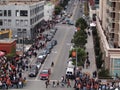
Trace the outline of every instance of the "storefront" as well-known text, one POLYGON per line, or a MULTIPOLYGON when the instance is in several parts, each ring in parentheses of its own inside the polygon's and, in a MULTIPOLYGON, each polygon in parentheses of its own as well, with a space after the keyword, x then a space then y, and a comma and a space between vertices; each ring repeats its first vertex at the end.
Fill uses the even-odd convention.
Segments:
POLYGON ((114 76, 118 75, 119 77, 120 75, 120 58, 111 58, 111 68, 110 72, 111 70, 111 75, 114 76))

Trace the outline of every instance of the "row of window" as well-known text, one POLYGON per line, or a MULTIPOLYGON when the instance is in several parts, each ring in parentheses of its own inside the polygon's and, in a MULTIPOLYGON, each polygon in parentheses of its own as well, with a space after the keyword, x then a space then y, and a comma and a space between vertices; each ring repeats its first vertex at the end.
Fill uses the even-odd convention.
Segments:
MULTIPOLYGON (((20 17, 18 16, 22 16, 27 17, 28 15, 28 11, 26 10, 16 10, 15 12, 15 16, 20 17)), ((7 17, 12 16, 11 13, 12 15, 12 11, 10 10, 0 10, 0 16, 9 16, 7 17)))
POLYGON ((28 11, 26 10, 16 10, 15 15, 16 16, 18 17, 21 16, 27 17, 28 15, 28 11))
MULTIPOLYGON (((28 20, 18 20, 18 18, 15 22, 15 25, 18 26, 28 26, 28 20)), ((12 24, 11 19, 6 20, 8 19, 1 20, 3 19, 0 19, 0 26, 11 26, 11 22, 12 24)))
POLYGON ((31 19, 30 20, 30 25, 34 24, 36 22, 42 18, 43 18, 44 14, 45 13, 40 13, 42 14, 38 15, 35 17, 31 19))
POLYGON ((32 15, 36 14, 41 11, 44 10, 44 6, 39 6, 31 10, 30 11, 30 15, 32 15))
POLYGON ((1 20, 3 19, 0 19, 0 26, 4 26, 2 25, 7 26, 11 26, 11 19, 6 20, 8 19, 1 20))
POLYGON ((0 10, 0 16, 11 16, 11 10, 0 10))
POLYGON ((18 26, 28 26, 28 20, 20 20, 18 18, 15 22, 15 25, 18 26))

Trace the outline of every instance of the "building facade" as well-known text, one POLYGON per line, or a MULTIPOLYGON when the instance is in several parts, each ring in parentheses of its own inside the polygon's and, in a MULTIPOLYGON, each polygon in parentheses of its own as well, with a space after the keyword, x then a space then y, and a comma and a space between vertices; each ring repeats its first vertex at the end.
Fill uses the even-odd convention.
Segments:
POLYGON ((99 8, 96 19, 97 21, 97 26, 100 38, 101 46, 102 51, 104 55, 103 56, 103 57, 105 61, 104 65, 107 70, 108 68, 112 77, 113 75, 113 78, 116 74, 120 76, 120 0, 100 0, 99 3, 99 8))
POLYGON ((6 54, 10 54, 10 53, 14 54, 12 53, 16 54, 16 40, 14 39, 3 39, 5 40, 0 40, 0 51, 2 51, 6 53, 6 54))
POLYGON ((4 30, 8 29, 12 30, 12 36, 13 34, 12 38, 16 38, 21 40, 22 39, 26 39, 31 40, 35 38, 36 32, 36 31, 39 27, 40 21, 42 21, 44 16, 44 1, 36 0, 10 0, 8 1, 0 2, 1 6, 0 4, 0 30, 4 30))
POLYGON ((54 10, 55 5, 49 2, 50 3, 46 3, 44 7, 44 20, 48 21, 46 20, 52 20, 52 18, 54 10))

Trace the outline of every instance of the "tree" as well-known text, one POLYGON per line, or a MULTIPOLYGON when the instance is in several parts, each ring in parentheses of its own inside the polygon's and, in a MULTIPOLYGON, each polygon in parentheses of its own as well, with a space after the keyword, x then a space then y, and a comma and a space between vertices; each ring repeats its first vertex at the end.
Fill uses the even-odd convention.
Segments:
POLYGON ((84 47, 85 43, 86 45, 87 39, 86 41, 87 37, 84 31, 82 30, 78 31, 74 34, 73 38, 74 37, 72 41, 75 45, 77 47, 85 48, 84 47))
POLYGON ((55 15, 59 15, 62 9, 62 7, 57 5, 56 7, 55 5, 55 11, 54 9, 55 15))
POLYGON ((75 26, 80 28, 80 30, 84 30, 88 27, 87 23, 83 18, 79 18, 76 22, 75 26))
POLYGON ((73 58, 71 59, 73 59, 73 63, 75 66, 76 62, 76 57, 77 57, 77 61, 78 65, 79 66, 83 65, 86 58, 86 53, 84 49, 80 48, 75 48, 69 51, 69 56, 73 58), (77 56, 74 57, 72 57, 72 51, 73 52, 74 50, 76 52, 77 50, 77 56))

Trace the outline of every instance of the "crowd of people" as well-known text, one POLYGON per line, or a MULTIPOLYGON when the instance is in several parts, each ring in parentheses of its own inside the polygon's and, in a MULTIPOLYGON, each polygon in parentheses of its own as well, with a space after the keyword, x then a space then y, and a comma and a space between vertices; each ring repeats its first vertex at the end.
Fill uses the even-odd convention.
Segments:
POLYGON ((74 88, 75 86, 76 90, 120 90, 120 80, 115 80, 107 81, 103 83, 102 80, 97 79, 96 77, 90 78, 90 75, 85 73, 79 72, 78 71, 76 78, 75 79, 75 83, 74 88))
POLYGON ((16 88, 22 88, 26 83, 26 77, 24 77, 24 71, 28 70, 29 65, 30 61, 30 58, 33 56, 35 56, 36 58, 37 54, 37 50, 41 49, 40 48, 42 49, 44 47, 45 43, 40 43, 40 40, 44 38, 41 33, 40 31, 42 28, 42 32, 43 31, 52 27, 55 23, 52 21, 45 21, 45 26, 41 26, 37 31, 37 35, 34 40, 33 44, 31 46, 28 51, 24 52, 25 53, 21 56, 17 55, 16 56, 12 58, 8 58, 5 56, 1 56, 0 59, 0 69, 1 67, 0 72, 0 89, 16 88))

